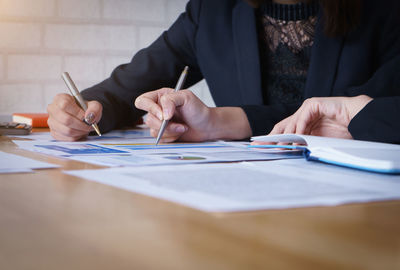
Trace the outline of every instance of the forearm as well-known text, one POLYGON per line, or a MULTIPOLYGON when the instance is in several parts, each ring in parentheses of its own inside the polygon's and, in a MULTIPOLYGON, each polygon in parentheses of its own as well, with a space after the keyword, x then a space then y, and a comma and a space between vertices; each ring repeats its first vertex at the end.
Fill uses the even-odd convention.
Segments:
POLYGON ((209 134, 209 140, 216 140, 220 139, 229 140, 240 140, 248 138, 252 136, 252 131, 249 122, 245 113, 240 107, 218 107, 216 108, 211 108, 210 113, 211 115, 208 136, 209 134))
POLYGON ((88 100, 97 100, 103 105, 104 111, 103 117, 99 124, 104 130, 109 130, 127 125, 132 125, 145 113, 136 109, 133 104, 136 98, 144 93, 165 87, 174 87, 178 77, 185 65, 190 66, 190 71, 183 88, 188 87, 200 81, 203 77, 197 63, 196 55, 193 49, 193 44, 197 29, 197 23, 200 1, 190 1, 187 6, 186 12, 181 15, 173 25, 148 47, 136 53, 130 63, 118 66, 107 80, 82 92, 83 96, 88 100))

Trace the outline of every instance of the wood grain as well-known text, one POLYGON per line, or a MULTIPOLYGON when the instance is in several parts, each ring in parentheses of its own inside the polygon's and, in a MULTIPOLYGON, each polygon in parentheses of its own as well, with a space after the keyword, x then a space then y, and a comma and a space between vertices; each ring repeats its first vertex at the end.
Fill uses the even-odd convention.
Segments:
POLYGON ((9 138, 0 136, 0 150, 61 165, 61 169, 40 170, 35 173, 0 175, 0 269, 291 269, 400 269, 400 201, 345 205, 336 207, 322 207, 229 214, 209 214, 164 201, 65 175, 61 170, 101 168, 96 166, 73 161, 64 160, 18 149, 9 138))

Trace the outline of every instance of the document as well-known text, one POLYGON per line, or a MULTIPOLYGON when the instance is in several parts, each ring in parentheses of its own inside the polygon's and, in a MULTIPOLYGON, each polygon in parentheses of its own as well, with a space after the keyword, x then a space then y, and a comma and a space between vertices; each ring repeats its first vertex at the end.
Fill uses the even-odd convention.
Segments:
POLYGON ((111 148, 103 146, 101 144, 86 142, 60 142, 38 141, 20 141, 14 140, 12 141, 22 149, 59 157, 66 157, 76 155, 84 155, 115 154, 128 153, 125 151, 111 148))
POLYGON ((93 164, 113 167, 122 166, 168 165, 177 165, 199 163, 232 162, 239 161, 245 161, 266 160, 288 158, 301 158, 299 151, 291 151, 275 149, 261 150, 263 149, 250 149, 241 143, 236 144, 232 143, 226 144, 222 142, 184 143, 173 143, 154 145, 154 138, 142 138, 131 140, 124 139, 118 140, 80 142, 60 142, 38 141, 12 141, 20 147, 20 148, 45 154, 93 164))
MULTIPOLYGON (((400 174, 400 145, 355 140, 332 138, 304 135, 290 134, 283 134, 279 135, 258 136, 252 138, 253 141, 277 143, 294 143, 301 144, 304 146, 292 145, 284 145, 280 147, 295 149, 303 149, 307 160, 316 161, 364 170, 381 173, 396 173, 400 174)), ((255 147, 268 148, 272 147, 276 149, 277 145, 261 145, 255 147)))
POLYGON ((70 159, 82 162, 111 167, 132 166, 161 165, 174 165, 204 163, 247 161, 266 160, 288 158, 300 158, 301 152, 297 150, 291 151, 276 149, 248 149, 249 142, 226 142, 222 141, 197 143, 184 143, 180 142, 155 145, 155 139, 150 136, 149 129, 140 128, 131 130, 118 130, 107 133, 102 136, 89 136, 86 141, 70 142, 62 142, 54 140, 51 136, 49 132, 41 133, 34 133, 28 136, 17 136, 21 138, 27 138, 34 139, 28 141, 14 140, 13 142, 22 149, 41 153, 66 159, 70 159))
POLYGON ((400 199, 400 176, 394 175, 381 175, 339 167, 307 162, 303 159, 282 160, 261 162, 251 162, 216 164, 202 164, 177 166, 136 167, 114 168, 94 170, 65 171, 64 173, 118 188, 170 201, 207 212, 226 212, 247 211, 335 205, 346 203, 356 203, 396 199, 400 199))
MULTIPOLYGON (((88 136, 85 141, 102 141, 120 139, 130 139, 153 138, 150 136, 149 129, 142 128, 144 129, 115 130, 104 134, 100 137, 98 135, 88 136)), ((9 137, 28 139, 32 140, 41 141, 58 142, 51 136, 50 132, 34 132, 28 135, 9 135, 9 137)))
POLYGON ((9 173, 11 173, 32 172, 32 169, 37 169, 56 168, 60 166, 44 162, 38 161, 28 158, 16 155, 3 152, 0 151, 0 174, 9 173))

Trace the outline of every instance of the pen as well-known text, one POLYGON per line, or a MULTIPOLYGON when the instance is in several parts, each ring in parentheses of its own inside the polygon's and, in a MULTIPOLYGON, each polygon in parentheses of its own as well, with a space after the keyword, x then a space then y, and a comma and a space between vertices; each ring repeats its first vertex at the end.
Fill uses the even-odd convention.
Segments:
MULTIPOLYGON (((62 78, 66 84, 71 94, 75 99, 75 100, 80 107, 86 112, 87 108, 88 109, 85 101, 78 90, 75 84, 72 80, 68 72, 63 72, 62 74, 62 78)), ((100 131, 96 123, 94 123, 90 126, 92 126, 98 135, 98 136, 102 136, 101 135, 100 131)))
MULTIPOLYGON (((175 92, 179 91, 182 87, 185 81, 188 71, 188 66, 185 66, 184 70, 183 71, 180 76, 175 88, 174 91, 175 92)), ((164 119, 160 128, 156 141, 155 145, 157 146, 162 136, 169 121, 164 119)))

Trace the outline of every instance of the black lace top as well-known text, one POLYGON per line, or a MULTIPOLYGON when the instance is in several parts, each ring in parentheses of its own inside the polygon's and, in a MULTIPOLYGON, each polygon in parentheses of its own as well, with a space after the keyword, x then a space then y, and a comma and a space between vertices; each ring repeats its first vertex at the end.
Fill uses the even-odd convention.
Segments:
POLYGON ((308 4, 302 3, 290 5, 277 4, 268 1, 257 10, 257 14, 261 64, 263 94, 264 104, 274 104, 281 103, 288 104, 302 101, 303 95, 311 54, 311 49, 314 39, 315 28, 317 20, 316 15, 318 11, 318 3, 315 1, 308 4))

